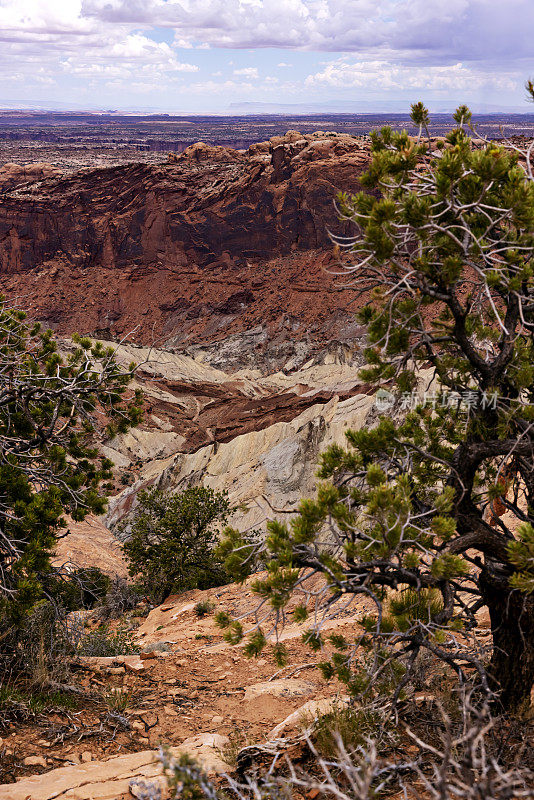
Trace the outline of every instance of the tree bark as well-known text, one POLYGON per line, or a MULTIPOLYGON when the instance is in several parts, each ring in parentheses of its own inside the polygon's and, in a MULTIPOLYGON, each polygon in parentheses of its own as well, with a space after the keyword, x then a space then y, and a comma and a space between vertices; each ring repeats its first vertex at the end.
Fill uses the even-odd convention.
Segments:
POLYGON ((493 643, 493 651, 488 671, 491 688, 498 693, 498 702, 506 710, 517 710, 529 704, 534 683, 534 596, 510 589, 507 578, 495 575, 487 568, 482 571, 480 578, 480 586, 483 598, 489 610, 493 643))

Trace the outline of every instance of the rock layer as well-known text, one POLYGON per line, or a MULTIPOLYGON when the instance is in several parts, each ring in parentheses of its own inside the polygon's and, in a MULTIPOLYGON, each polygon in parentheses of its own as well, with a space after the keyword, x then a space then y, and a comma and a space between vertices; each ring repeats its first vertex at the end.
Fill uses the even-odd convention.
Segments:
MULTIPOLYGON (((15 784, 0 786, 2 800, 98 800, 120 800, 137 796, 135 792, 138 787, 148 783, 159 785, 164 791, 165 785, 161 778, 162 770, 157 758, 157 752, 148 750, 110 758, 106 761, 92 762, 81 765, 63 767, 47 772, 44 776, 38 775, 23 779, 15 784)), ((228 768, 220 756, 220 751, 228 739, 217 734, 204 734, 187 740, 179 747, 171 748, 172 755, 178 757, 182 754, 187 753, 198 761, 209 774, 226 772, 228 768)))
MULTIPOLYGON (((0 201, 0 288, 10 295, 23 296, 32 314, 66 333, 76 330, 117 337, 134 330, 137 341, 171 340, 174 347, 219 340, 263 325, 268 341, 251 343, 256 355, 262 348, 312 340, 314 348, 352 333, 351 292, 338 293, 323 268, 335 265, 327 229, 347 232, 338 221, 333 201, 338 190, 358 191, 360 177, 368 162, 368 152, 363 141, 347 135, 317 133, 306 136, 291 131, 285 136, 252 146, 245 152, 197 143, 168 165, 129 164, 60 176, 48 165, 27 165, 15 175, 6 174, 0 201)), ((281 357, 287 361, 290 344, 281 357)))
POLYGON ((125 346, 118 349, 118 357, 127 361, 145 362, 139 374, 145 395, 145 418, 142 427, 116 437, 105 446, 104 453, 114 461, 123 480, 131 484, 111 499, 105 523, 112 528, 129 515, 140 489, 156 485, 166 490, 179 491, 191 485, 203 484, 217 490, 227 490, 232 505, 241 508, 232 521, 238 528, 263 527, 267 519, 296 511, 300 498, 313 493, 318 454, 332 443, 344 444, 346 430, 370 423, 376 415, 374 389, 358 380, 359 350, 346 363, 310 364, 295 372, 258 375, 258 371, 243 370, 229 374, 186 356, 125 346))

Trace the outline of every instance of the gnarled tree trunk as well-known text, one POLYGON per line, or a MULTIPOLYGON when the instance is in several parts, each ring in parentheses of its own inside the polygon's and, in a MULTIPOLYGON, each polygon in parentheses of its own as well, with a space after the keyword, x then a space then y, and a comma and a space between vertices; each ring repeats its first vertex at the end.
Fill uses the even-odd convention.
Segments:
POLYGON ((480 587, 490 615, 493 644, 493 652, 488 670, 492 688, 499 693, 499 701, 506 710, 514 710, 526 705, 530 702, 534 681, 534 596, 511 589, 506 578, 493 574, 487 567, 482 573, 480 579, 480 587))

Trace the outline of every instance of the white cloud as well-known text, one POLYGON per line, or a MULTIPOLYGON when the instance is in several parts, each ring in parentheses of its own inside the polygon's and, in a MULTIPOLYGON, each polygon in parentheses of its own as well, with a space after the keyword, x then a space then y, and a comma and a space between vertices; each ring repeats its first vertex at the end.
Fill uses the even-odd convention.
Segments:
POLYGON ((118 24, 152 25, 173 28, 182 39, 193 42, 205 42, 217 47, 290 47, 331 50, 344 49, 343 43, 364 46, 372 33, 376 17, 386 19, 384 14, 395 0, 299 0, 179 0, 119 0, 83 0, 83 14, 88 18, 118 24))
MULTIPOLYGON (((408 50, 415 57, 423 60, 446 59, 451 63, 473 59, 492 60, 504 57, 531 59, 534 30, 534 3, 529 0, 400 0, 274 0, 83 0, 82 13, 84 18, 115 24, 152 25, 173 28, 183 41, 208 43, 215 47, 282 47, 329 51, 355 51, 362 54, 380 47, 397 51, 408 50)), ((31 0, 19 0, 23 4, 31 0)))
POLYGON ((249 79, 257 79, 259 76, 258 69, 254 67, 249 67, 245 68, 235 69, 232 73, 237 76, 242 76, 249 79))
POLYGON ((309 51, 298 64, 311 62, 316 52, 331 53, 332 62, 307 68, 311 74, 299 87, 311 96, 335 87, 336 91, 370 88, 395 94, 401 89, 426 89, 442 92, 481 88, 522 97, 522 83, 532 68, 532 42, 534 38, 534 0, 336 0, 0 0, 0 75, 7 86, 17 75, 30 86, 40 81, 44 93, 49 81, 78 79, 80 93, 86 80, 94 80, 94 87, 108 83, 147 93, 147 87, 164 87, 167 82, 179 82, 183 73, 200 73, 195 61, 208 64, 200 83, 209 86, 208 76, 219 67, 234 69, 235 85, 213 83, 214 96, 255 85, 272 92, 275 78, 261 79, 259 74, 292 68, 291 55, 280 61, 280 53, 261 60, 262 69, 252 66, 238 69, 224 58, 197 52, 208 48, 272 48, 309 51), (155 37, 153 28, 168 28, 169 37, 155 37), (172 40, 169 44, 156 38, 172 40))
POLYGON ((121 41, 114 44, 104 55, 112 59, 123 60, 128 63, 139 61, 146 65, 153 65, 161 69, 172 71, 195 72, 199 70, 198 66, 178 61, 175 52, 165 43, 158 43, 140 34, 131 34, 121 41))
MULTIPOLYGON (((379 52, 390 51, 414 61, 449 63, 453 64, 459 61, 531 58, 534 33, 534 3, 530 0, 400 0, 253 0, 0 0, 0 42, 37 42, 42 48, 70 50, 81 45, 96 50, 110 44, 122 45, 127 37, 142 29, 147 33, 155 26, 173 29, 176 47, 205 47, 252 48, 263 47, 296 48, 321 51, 356 52, 361 56, 379 57, 379 52)), ((279 66, 291 66, 282 60, 279 66)))
POLYGON ((0 73, 3 77, 11 72, 13 63, 17 63, 18 68, 26 77, 26 81, 37 81, 44 85, 53 82, 58 75, 63 74, 110 79, 118 81, 131 81, 138 77, 160 78, 183 72, 191 73, 199 70, 197 65, 179 60, 175 50, 164 42, 156 42, 145 34, 131 30, 131 26, 125 24, 110 26, 95 18, 82 15, 82 0, 0 0, 0 73), (40 67, 36 76, 36 63, 40 67))
POLYGON ((342 58, 326 64, 322 70, 306 78, 305 84, 309 87, 320 85, 336 87, 375 89, 385 90, 426 89, 441 91, 476 89, 488 86, 497 89, 514 91, 517 87, 517 75, 500 73, 492 74, 463 64, 459 62, 453 65, 416 67, 399 65, 388 61, 349 61, 342 58))

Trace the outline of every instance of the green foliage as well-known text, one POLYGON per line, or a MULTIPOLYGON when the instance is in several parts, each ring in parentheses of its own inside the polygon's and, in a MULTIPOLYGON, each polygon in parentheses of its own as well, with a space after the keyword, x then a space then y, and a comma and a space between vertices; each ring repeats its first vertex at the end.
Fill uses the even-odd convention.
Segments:
MULTIPOLYGON (((98 445, 103 435, 97 424, 99 416, 106 418, 114 429, 123 430, 140 420, 140 393, 127 391, 133 373, 116 363, 114 351, 90 340, 73 337, 75 345, 66 356, 60 352, 51 332, 27 321, 24 312, 9 306, 4 298, 0 298, 0 524, 2 532, 0 539, 0 641, 4 641, 8 630, 19 627, 33 605, 52 591, 70 595, 67 605, 87 602, 89 596, 77 597, 74 582, 64 581, 61 586, 50 562, 50 555, 60 531, 65 527, 64 513, 79 521, 89 512, 103 513, 107 499, 99 491, 100 483, 111 478, 111 461, 99 455, 98 445)), ((95 593, 100 594, 103 589, 101 581, 95 593)))
POLYGON ((320 717, 313 726, 312 740, 320 756, 327 759, 331 759, 339 753, 339 737, 349 752, 355 751, 361 747, 365 748, 371 740, 382 745, 388 744, 390 747, 395 741, 395 735, 389 720, 385 719, 383 711, 367 706, 359 707, 355 705, 344 706, 339 703, 328 713, 320 717))
POLYGON ((147 594, 159 603, 171 594, 191 589, 205 589, 229 582, 222 558, 216 550, 219 530, 223 527, 231 510, 226 494, 202 487, 192 487, 179 494, 166 493, 158 489, 141 492, 138 497, 138 504, 132 516, 131 531, 122 549, 128 561, 130 575, 137 578, 147 594))
POLYGON ((43 581, 43 589, 48 596, 52 597, 57 605, 69 612, 81 609, 91 609, 98 603, 104 601, 112 585, 112 579, 96 566, 88 568, 79 568, 67 573, 56 571, 45 577, 43 581))
POLYGON ((517 570, 512 577, 511 582, 513 587, 529 594, 534 593, 534 526, 528 522, 519 527, 517 540, 513 541, 508 544, 508 551, 510 560, 517 570))
POLYGON ((228 527, 223 531, 223 535, 216 549, 215 553, 216 557, 224 563, 224 567, 227 573, 232 576, 235 581, 243 582, 254 570, 256 565, 255 552, 255 548, 250 539, 257 538, 257 531, 250 533, 247 539, 235 529, 228 527))
MULTIPOLYGON (((239 621, 233 619, 225 630, 224 638, 227 643, 234 645, 238 644, 242 641, 244 634, 243 627, 239 621)), ((262 648, 257 646, 254 655, 258 655, 262 648)))
POLYGON ((117 688, 113 688, 105 692, 102 696, 102 700, 111 711, 118 713, 123 713, 128 707, 132 705, 133 693, 125 687, 119 687, 117 688))
MULTIPOLYGON (((301 501, 298 515, 288 522, 271 521, 261 550, 268 572, 251 587, 270 606, 277 625, 283 623, 287 604, 307 576, 321 575, 324 580, 324 605, 329 615, 351 598, 366 598, 377 609, 364 620, 364 632, 347 647, 338 639, 333 657, 323 665, 325 677, 342 679, 354 695, 389 690, 397 701, 402 695, 421 651, 442 659, 466 681, 465 664, 470 664, 485 691, 492 687, 510 707, 525 698, 534 680, 534 470, 534 169, 532 148, 474 139, 470 109, 461 105, 454 114, 455 127, 440 141, 429 138, 427 109, 420 102, 411 107, 416 137, 386 127, 371 136, 372 162, 361 184, 374 192, 338 196, 341 218, 355 225, 355 240, 339 239, 339 246, 354 251, 354 263, 344 268, 367 303, 359 315, 368 332, 367 364, 361 379, 385 383, 393 408, 370 428, 346 432, 347 446, 332 445, 321 455, 316 499, 301 501), (502 621, 493 627, 495 639, 489 679, 469 642, 467 632, 478 625, 475 610, 486 604, 502 621), (505 497, 507 514, 496 510, 505 497)), ((304 634, 308 645, 321 648, 320 625, 304 634)), ((226 546, 229 551, 238 534, 226 533, 226 546)), ((239 558, 230 567, 239 574, 239 558)))
POLYGON ((21 711, 26 710, 34 715, 45 711, 49 712, 56 709, 75 710, 78 704, 75 698, 71 695, 64 692, 56 691, 29 691, 25 689, 17 687, 8 683, 0 683, 0 712, 21 711))
POLYGON ((209 600, 205 600, 197 603, 194 608, 194 611, 198 618, 202 618, 212 613, 214 609, 214 605, 209 600))
POLYGON ((228 628, 232 621, 230 615, 226 612, 220 611, 215 616, 215 620, 217 625, 222 628, 228 628))
MULTIPOLYGON (((392 624, 391 628, 403 631, 409 630, 414 623, 432 624, 433 620, 443 608, 443 600, 439 591, 435 589, 417 590, 410 588, 388 597, 388 608, 392 624)), ((372 622, 376 625, 376 619, 372 622)))
POLYGON ((295 608, 293 613, 295 622, 302 623, 306 621, 308 617, 308 613, 307 609, 305 605, 297 605, 295 608))
POLYGON ((259 628, 251 633, 245 646, 244 651, 247 656, 250 657, 258 656, 262 651, 266 643, 266 639, 261 628, 259 628))
POLYGON ((279 642, 277 642, 273 647, 273 655, 276 665, 280 667, 284 667, 288 662, 288 652, 286 646, 279 642))
POLYGON ((122 629, 112 631, 106 626, 101 626, 98 630, 85 633, 80 639, 76 648, 76 654, 80 656, 93 656, 104 657, 135 654, 140 652, 140 648, 133 638, 132 632, 122 629))

